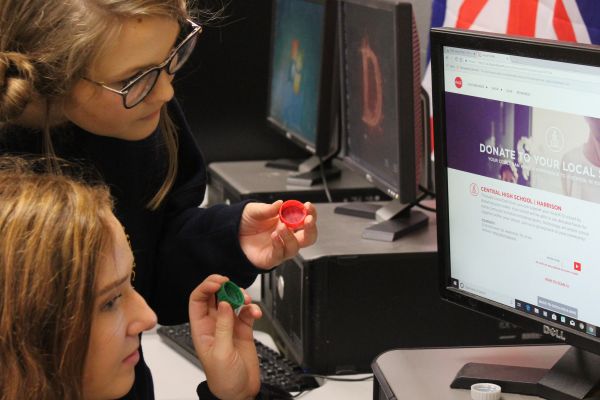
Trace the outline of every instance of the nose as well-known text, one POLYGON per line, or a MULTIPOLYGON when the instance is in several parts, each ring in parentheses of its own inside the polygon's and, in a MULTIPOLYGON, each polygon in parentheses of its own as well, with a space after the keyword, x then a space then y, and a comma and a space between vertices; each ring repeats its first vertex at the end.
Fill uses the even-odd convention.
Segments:
POLYGON ((141 295, 135 291, 132 307, 130 309, 130 314, 131 318, 128 327, 128 334, 132 336, 137 336, 142 332, 153 328, 157 323, 157 317, 153 310, 148 305, 141 295))
POLYGON ((160 73, 157 81, 154 87, 148 95, 145 101, 152 103, 165 103, 169 101, 173 98, 174 94, 174 90, 172 82, 174 76, 169 74, 163 69, 160 73))

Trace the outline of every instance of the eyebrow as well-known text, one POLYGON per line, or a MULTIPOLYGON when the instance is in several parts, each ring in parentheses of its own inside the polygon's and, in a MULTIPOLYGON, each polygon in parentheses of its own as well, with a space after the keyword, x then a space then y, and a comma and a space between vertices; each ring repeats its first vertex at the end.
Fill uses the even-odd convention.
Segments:
POLYGON ((140 74, 164 62, 167 58, 171 56, 178 43, 179 36, 181 32, 181 28, 180 28, 172 46, 171 46, 170 50, 167 55, 162 61, 157 64, 148 64, 139 66, 135 66, 130 68, 125 71, 121 72, 118 76, 123 76, 125 80, 130 78, 134 75, 140 74))
POLYGON ((118 279, 102 288, 97 292, 96 297, 100 297, 113 290, 124 283, 131 278, 131 274, 130 274, 122 277, 123 278, 118 279))
MULTIPOLYGON (((132 67, 116 75, 120 78, 116 79, 112 79, 118 81, 131 79, 144 72, 154 67, 159 64, 148 64, 148 65, 132 67)), ((170 52, 169 55, 171 54, 170 52)))

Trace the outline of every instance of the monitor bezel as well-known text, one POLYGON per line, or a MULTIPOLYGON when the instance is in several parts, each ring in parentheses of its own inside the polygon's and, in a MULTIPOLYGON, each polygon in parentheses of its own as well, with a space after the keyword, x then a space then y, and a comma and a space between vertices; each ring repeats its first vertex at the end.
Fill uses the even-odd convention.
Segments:
POLYGON ((437 227, 439 262, 439 288, 442 299, 474 311, 518 325, 526 329, 544 334, 544 325, 555 329, 553 337, 572 345, 600 355, 600 337, 594 337, 571 328, 465 292, 452 287, 450 279, 450 250, 447 159, 446 148, 446 134, 444 130, 445 112, 443 50, 445 46, 485 51, 555 61, 559 61, 589 66, 600 67, 600 48, 592 45, 578 44, 483 32, 467 31, 451 28, 433 28, 430 33, 433 106, 434 115, 436 191, 437 227), (563 339, 557 337, 556 333, 562 333, 563 339))
MULTIPOLYGON (((408 2, 395 0, 340 0, 338 8, 338 29, 340 61, 341 137, 342 158, 343 162, 393 199, 397 199, 404 203, 411 203, 416 199, 418 180, 416 167, 415 134, 418 123, 415 107, 420 107, 420 103, 415 104, 414 85, 416 80, 420 89, 420 65, 415 70, 414 45, 413 40, 417 40, 412 4, 408 2), (348 150, 346 130, 346 106, 344 58, 344 27, 345 23, 343 9, 346 3, 391 12, 393 16, 394 26, 394 61, 397 66, 394 72, 394 89, 399 132, 407 132, 407 134, 399 134, 398 148, 399 172, 397 181, 391 183, 381 179, 375 171, 353 158, 348 150), (409 48, 404 48, 405 41, 400 39, 404 35, 412 38, 409 48), (409 70, 413 80, 400 79, 404 72, 409 70), (411 151, 402 151, 409 148, 411 151), (414 77, 415 73, 419 76, 414 77)), ((420 63, 420 58, 415 61, 420 63)))
POLYGON ((338 124, 339 110, 339 102, 337 80, 338 66, 337 62, 336 33, 337 8, 332 0, 293 0, 320 4, 324 6, 324 16, 322 38, 320 79, 319 83, 319 92, 317 108, 317 121, 315 142, 310 142, 301 134, 289 129, 271 115, 272 93, 273 60, 275 52, 276 28, 274 21, 277 14, 277 0, 272 0, 272 14, 269 63, 267 110, 267 120, 277 133, 285 137, 296 145, 304 149, 313 155, 327 159, 335 155, 339 150, 339 128, 338 124))

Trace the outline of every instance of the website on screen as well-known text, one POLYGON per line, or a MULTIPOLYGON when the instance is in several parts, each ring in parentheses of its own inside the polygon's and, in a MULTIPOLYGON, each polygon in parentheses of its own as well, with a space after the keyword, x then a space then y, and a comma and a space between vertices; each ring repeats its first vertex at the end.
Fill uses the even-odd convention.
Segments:
POLYGON ((600 325, 600 309, 597 298, 600 291, 600 254, 597 243, 600 236, 600 103, 600 68, 465 49, 446 47, 444 53, 445 102, 450 232, 451 275, 456 288, 599 337, 596 327, 600 325))

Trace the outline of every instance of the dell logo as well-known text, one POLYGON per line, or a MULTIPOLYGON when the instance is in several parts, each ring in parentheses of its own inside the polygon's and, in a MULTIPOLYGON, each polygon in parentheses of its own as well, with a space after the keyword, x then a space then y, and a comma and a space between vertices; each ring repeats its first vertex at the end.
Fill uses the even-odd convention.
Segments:
POLYGON ((556 328, 550 327, 546 325, 543 325, 543 333, 551 336, 557 339, 564 341, 566 341, 566 339, 563 331, 556 328))

